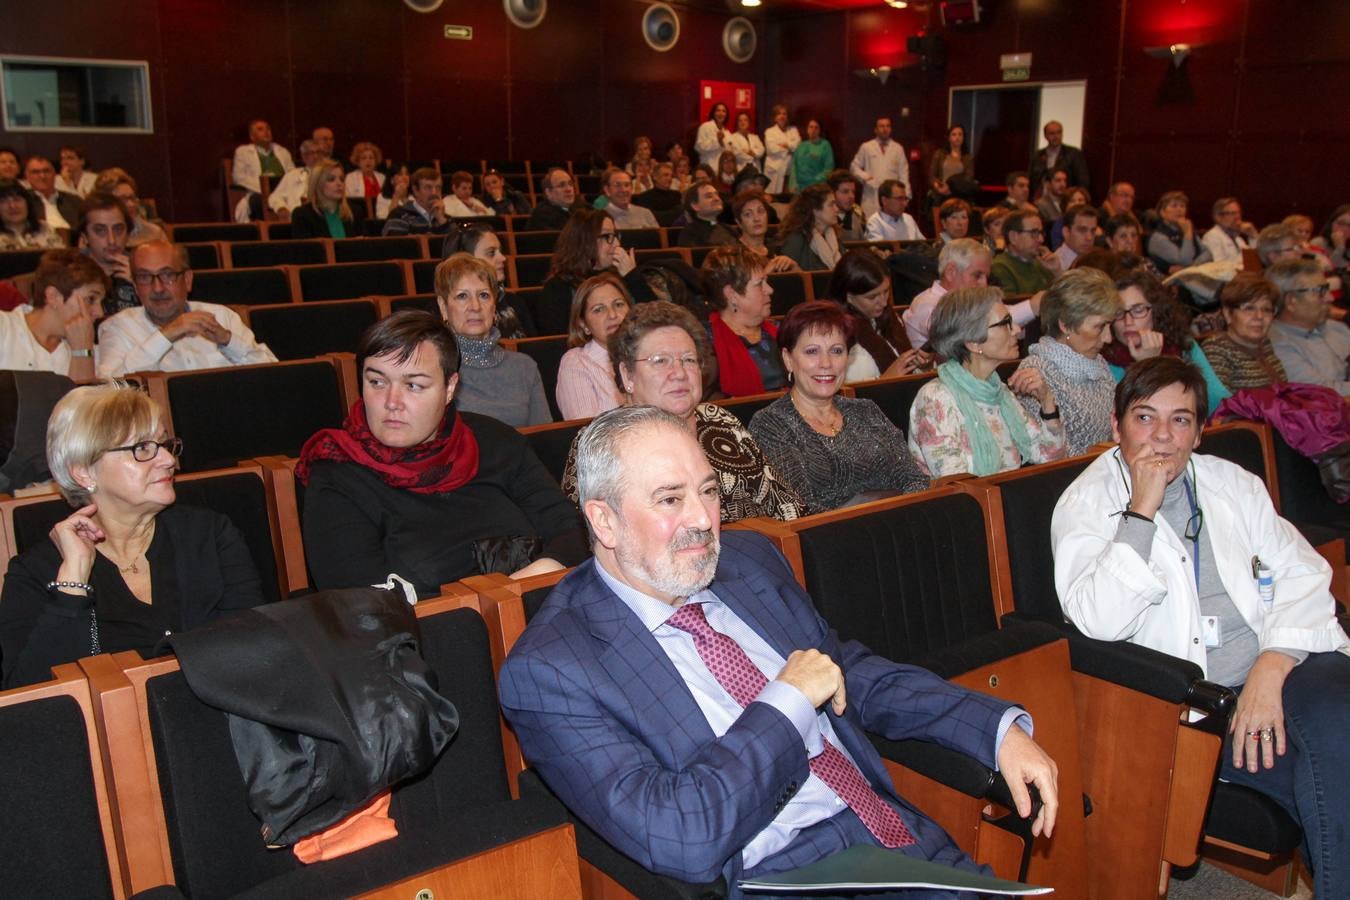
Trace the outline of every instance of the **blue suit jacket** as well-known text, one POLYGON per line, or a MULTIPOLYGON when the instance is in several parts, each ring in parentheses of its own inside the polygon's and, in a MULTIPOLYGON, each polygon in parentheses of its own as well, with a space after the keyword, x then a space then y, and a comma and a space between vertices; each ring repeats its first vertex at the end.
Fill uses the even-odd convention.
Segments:
MULTIPOLYGON (((741 849, 770 822, 810 774, 803 740, 786 717, 768 704, 752 703, 722 738, 716 737, 675 667, 639 619, 599 578, 593 558, 563 580, 532 620, 501 669, 501 703, 528 760, 567 806, 611 844, 652 871, 688 881, 709 882, 724 874, 734 886, 741 870, 741 849)), ((794 650, 815 648, 830 656, 847 674, 847 710, 832 720, 837 736, 875 788, 910 812, 907 823, 920 815, 896 796, 882 762, 863 732, 867 729, 893 739, 924 738, 965 753, 992 767, 996 729, 1008 705, 952 685, 924 669, 885 661, 857 642, 841 642, 816 612, 782 556, 761 535, 726 531, 713 592, 784 657, 794 650)), ((792 856, 795 866, 844 847, 823 845, 792 856)))

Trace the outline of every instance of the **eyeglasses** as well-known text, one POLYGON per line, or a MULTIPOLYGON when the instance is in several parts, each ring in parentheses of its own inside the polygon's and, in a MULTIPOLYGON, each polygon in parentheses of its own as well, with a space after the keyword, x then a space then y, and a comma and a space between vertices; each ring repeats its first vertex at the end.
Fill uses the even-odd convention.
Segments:
POLYGON ((1197 506, 1194 509, 1186 524, 1183 536, 1187 541, 1196 542, 1203 528, 1203 512, 1201 508, 1197 506))
POLYGON ((1004 328, 1011 332, 1014 328, 1014 321, 1012 315, 1008 314, 1004 318, 985 326, 989 329, 1004 328))
POLYGON ((160 448, 167 449, 171 455, 176 458, 180 456, 183 448, 183 440, 174 436, 163 441, 145 440, 132 445, 110 448, 106 453, 126 451, 131 453, 136 462, 149 462, 156 458, 160 448))
POLYGON ((620 235, 616 232, 603 232, 598 236, 598 240, 602 240, 612 245, 617 244, 620 239, 620 235))
POLYGON ((1320 298, 1326 296, 1330 289, 1329 284, 1323 283, 1316 286, 1311 286, 1291 289, 1288 293, 1304 294, 1309 293, 1313 293, 1320 298))
POLYGON ((133 273, 133 280, 138 286, 148 287, 158 280, 167 287, 177 285, 185 270, 164 269, 156 272, 138 271, 133 273))
POLYGON ((685 369, 698 369, 700 365, 699 360, 696 356, 688 355, 678 357, 661 354, 657 354, 646 357, 636 358, 636 362, 646 362, 654 369, 659 372, 669 372, 676 364, 685 369))
POLYGON ((1152 309, 1151 305, 1147 304, 1137 304, 1120 311, 1115 315, 1114 320, 1119 321, 1123 320, 1127 315, 1136 320, 1143 319, 1151 313, 1152 309))
POLYGON ((1254 315, 1273 316, 1275 312, 1274 308, 1268 305, 1259 305, 1247 304, 1237 307, 1240 312, 1250 315, 1254 315))

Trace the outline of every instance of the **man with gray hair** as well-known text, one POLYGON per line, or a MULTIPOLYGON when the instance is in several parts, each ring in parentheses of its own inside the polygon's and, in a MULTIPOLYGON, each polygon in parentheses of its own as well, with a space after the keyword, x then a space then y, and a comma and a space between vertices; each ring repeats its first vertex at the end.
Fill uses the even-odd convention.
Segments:
POLYGON ((305 201, 306 185, 311 167, 321 160, 327 158, 322 152, 320 145, 313 139, 306 139, 298 146, 303 165, 286 172, 270 193, 268 200, 269 208, 286 218, 305 201))
POLYGON ((1350 327, 1329 318, 1332 300, 1325 275, 1319 262, 1298 258, 1279 261, 1265 271, 1265 277, 1279 288, 1283 302, 1268 336, 1290 382, 1314 384, 1332 388, 1345 397, 1350 395, 1350 327))
POLYGON ((1201 243, 1209 250, 1213 260, 1218 261, 1241 258, 1243 250, 1250 248, 1258 238, 1257 230, 1252 223, 1242 221, 1242 213, 1239 201, 1233 197, 1222 197, 1214 202, 1212 209, 1214 224, 1201 238, 1201 243))
POLYGON ((1297 259, 1301 257, 1301 250, 1296 232, 1292 226, 1280 223, 1276 223, 1261 229, 1256 238, 1257 253, 1263 267, 1269 267, 1282 260, 1289 259, 1297 259))
MULTIPOLYGON (((938 256, 939 279, 933 282, 932 286, 917 296, 901 317, 912 346, 919 348, 928 342, 930 320, 942 296, 951 291, 963 288, 987 286, 992 260, 991 252, 981 241, 970 238, 962 238, 946 243, 938 256)), ((1023 326, 1037 318, 1042 291, 1029 298, 1008 307, 1016 325, 1023 326)))
POLYGON ((164 241, 150 241, 139 246, 132 252, 131 273, 142 306, 123 310, 104 321, 99 330, 96 370, 101 378, 119 377, 127 373, 148 370, 179 371, 273 362, 278 361, 266 344, 259 344, 241 318, 227 306, 187 300, 192 288, 192 274, 184 247, 164 241))
POLYGON ((979 869, 938 826, 901 800, 865 732, 938 741, 1001 771, 1023 816, 1031 811, 1026 785, 1035 782, 1046 805, 1032 831, 1050 833, 1058 808, 1055 764, 1030 738, 1025 710, 955 686, 923 669, 882 660, 857 642, 841 642, 816 611, 780 553, 763 536, 744 530, 720 535, 718 479, 685 422, 653 407, 621 407, 598 416, 578 440, 578 496, 593 539, 595 557, 561 580, 513 648, 499 676, 501 703, 526 758, 569 809, 621 852, 653 872, 700 884, 725 878, 732 897, 740 897, 739 881, 802 866, 856 845, 880 845, 965 870, 979 869))

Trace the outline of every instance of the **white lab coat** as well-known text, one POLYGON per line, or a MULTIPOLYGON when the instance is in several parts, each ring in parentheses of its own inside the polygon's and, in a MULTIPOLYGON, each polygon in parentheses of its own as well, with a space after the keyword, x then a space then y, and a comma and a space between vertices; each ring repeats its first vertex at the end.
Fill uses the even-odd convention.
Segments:
MULTIPOLYGON (((718 137, 718 125, 710 119, 700 124, 696 134, 695 149, 698 154, 700 164, 710 165, 716 173, 719 158, 724 149, 723 140, 718 137)), ((729 136, 732 132, 728 129, 724 132, 729 136)))
POLYGON ((850 165, 850 171, 862 182, 863 190, 860 202, 868 217, 878 209, 878 188, 885 180, 896 179, 905 185, 907 194, 912 197, 914 193, 910 188, 908 161, 903 146, 897 141, 891 138, 884 150, 875 138, 862 143, 850 165))
POLYGON ((791 164, 792 154, 802 141, 799 132, 795 126, 790 125, 782 130, 775 124, 769 126, 765 133, 763 142, 766 150, 762 172, 771 180, 766 190, 770 193, 782 193, 785 189, 786 180, 791 164))
MULTIPOLYGON (((232 173, 233 183, 253 192, 260 192, 261 165, 256 147, 251 143, 238 146, 234 153, 232 173)), ((283 146, 273 143, 272 150, 280 162, 284 171, 288 172, 295 168, 291 155, 283 146)))
MULTIPOLYGON (((1190 543, 1179 536, 1161 516, 1156 517, 1156 529, 1148 563, 1129 545, 1114 540, 1120 517, 1129 497, 1129 469, 1115 447, 1096 459, 1063 494, 1055 508, 1051 527, 1056 587, 1065 616, 1089 637, 1105 640, 1125 640, 1191 661, 1206 670, 1206 653, 1190 543)), ((1197 499, 1221 579, 1233 603, 1258 638, 1261 649, 1281 648, 1318 652, 1338 651, 1350 643, 1337 621, 1330 591, 1331 569, 1291 524, 1277 515, 1263 482, 1237 465, 1216 457, 1193 454, 1197 499), (1274 571, 1274 604, 1267 610, 1261 601, 1252 571, 1253 555, 1274 571)))

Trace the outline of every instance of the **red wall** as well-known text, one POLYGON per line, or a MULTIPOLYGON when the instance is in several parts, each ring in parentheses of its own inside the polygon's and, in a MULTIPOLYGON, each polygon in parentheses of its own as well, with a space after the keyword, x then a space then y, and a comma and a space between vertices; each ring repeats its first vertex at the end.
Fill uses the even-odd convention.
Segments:
MULTIPOLYGON (((946 128, 948 85, 999 82, 998 55, 1030 50, 1035 80, 1088 80, 1084 142, 1098 190, 1115 177, 1134 180, 1145 203, 1176 185, 1190 190, 1196 219, 1207 223, 1210 201, 1230 191, 1261 221, 1299 208, 1319 219, 1350 194, 1344 160, 1350 125, 1343 96, 1350 81, 1350 4, 1340 0, 986 0, 980 26, 941 30, 936 15, 879 7, 774 20, 760 27, 760 49, 752 63, 734 65, 722 54, 720 34, 728 15, 713 8, 681 9, 682 34, 675 51, 656 54, 638 36, 646 4, 637 0, 579 0, 552 3, 545 24, 528 32, 508 25, 498 2, 453 0, 431 15, 415 14, 393 0, 120 0, 48 0, 8 5, 0 35, 0 53, 145 59, 151 63, 155 135, 70 138, 86 143, 92 165, 125 164, 172 221, 218 216, 218 160, 242 140, 249 117, 267 117, 277 139, 292 149, 318 123, 335 128, 340 149, 370 138, 396 158, 573 157, 592 151, 622 159, 636 134, 690 140, 697 124, 699 79, 754 82, 761 106, 787 101, 797 122, 818 116, 845 165, 877 115, 891 115, 900 141, 927 154, 946 128), (948 51, 945 72, 925 72, 905 50, 905 39, 927 25, 941 31, 948 51), (1145 55, 1143 48, 1180 40, 1198 44, 1183 70, 1186 91, 1163 92, 1169 63, 1145 55), (897 67, 885 85, 852 73, 884 63, 897 67), (472 42, 444 40, 445 23, 473 25, 472 42)), ((54 153, 63 136, 0 133, 0 141, 24 152, 54 153)))
POLYGON ((77 0, 45 0, 6 8, 0 53, 142 59, 150 61, 156 134, 146 136, 40 135, 0 132, 0 144, 53 155, 64 138, 86 145, 92 167, 121 164, 139 178, 142 195, 155 197, 165 218, 181 221, 215 218, 220 214, 218 160, 243 141, 249 118, 268 118, 276 140, 292 150, 319 123, 335 129, 339 151, 359 140, 373 140, 396 159, 575 158, 592 151, 624 159, 636 134, 648 134, 659 144, 678 138, 690 140, 697 121, 697 82, 701 79, 759 82, 762 54, 748 64, 731 63, 721 51, 721 31, 729 14, 681 9, 681 37, 675 49, 663 54, 649 49, 639 35, 645 4, 628 0, 576 0, 551 4, 544 24, 529 31, 511 26, 497 2, 449 2, 433 14, 417 14, 393 0, 123 0, 114 4, 77 0), (443 24, 473 25, 473 41, 454 41, 443 38, 443 24))
POLYGON ((1207 226, 1213 199, 1236 194, 1259 223, 1302 210, 1321 222, 1334 206, 1350 199, 1344 149, 1350 137, 1344 86, 1350 83, 1350 4, 1339 0, 1101 0, 986 0, 981 25, 941 29, 935 6, 929 14, 881 9, 835 13, 774 22, 765 30, 766 102, 780 100, 830 119, 837 159, 848 160, 879 114, 892 115, 899 138, 907 147, 920 146, 925 160, 946 130, 949 86, 999 83, 999 54, 1031 51, 1036 81, 1086 80, 1088 87, 1084 140, 1097 200, 1111 180, 1133 180, 1141 203, 1152 203, 1162 191, 1182 186, 1191 196, 1193 218, 1207 226), (946 40, 947 64, 943 74, 922 73, 913 59, 896 52, 889 64, 910 64, 899 78, 894 73, 886 86, 851 75, 851 71, 888 62, 884 54, 870 52, 896 33, 931 25, 946 40), (1196 45, 1181 72, 1169 76, 1170 62, 1148 56, 1143 49, 1179 42, 1196 45), (899 109, 909 106, 913 115, 900 120, 899 109))

